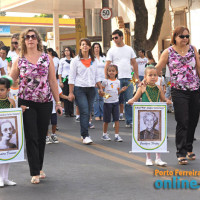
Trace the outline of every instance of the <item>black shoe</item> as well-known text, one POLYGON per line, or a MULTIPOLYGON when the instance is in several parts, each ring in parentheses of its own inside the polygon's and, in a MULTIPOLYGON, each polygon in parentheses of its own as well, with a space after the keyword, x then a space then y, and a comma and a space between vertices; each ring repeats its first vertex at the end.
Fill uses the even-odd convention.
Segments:
POLYGON ((73 114, 69 114, 70 117, 77 117, 73 114))

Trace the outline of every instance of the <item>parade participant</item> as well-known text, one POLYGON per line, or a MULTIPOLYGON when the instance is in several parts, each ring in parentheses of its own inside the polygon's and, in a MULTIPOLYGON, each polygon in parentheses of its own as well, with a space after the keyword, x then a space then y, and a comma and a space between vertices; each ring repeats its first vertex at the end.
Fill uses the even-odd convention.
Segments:
POLYGON ((13 34, 12 38, 11 36, 11 44, 10 51, 8 53, 7 57, 11 59, 11 60, 8 65, 9 69, 10 72, 12 64, 18 56, 19 54, 19 50, 20 52, 19 47, 19 35, 17 32, 16 34, 13 34))
MULTIPOLYGON (((164 93, 162 90, 162 88, 160 86, 156 85, 156 83, 158 79, 157 71, 156 71, 155 67, 151 66, 150 67, 146 67, 145 71, 145 75, 144 77, 146 81, 146 85, 141 85, 143 86, 139 87, 134 97, 128 101, 128 104, 132 105, 133 103, 138 101, 138 99, 142 97, 142 102, 159 102, 160 100, 166 102, 170 105, 171 101, 165 98, 164 93)), ((164 166, 168 164, 167 163, 162 161, 161 158, 160 153, 156 153, 156 157, 155 164, 160 166, 164 166)), ((153 165, 152 161, 150 157, 150 153, 146 153, 146 165, 149 166, 153 165)), ((153 122, 155 121, 151 119, 147 119, 152 122, 151 124, 153 124, 153 122)), ((153 125, 149 129, 151 129, 151 133, 152 131, 153 125)), ((147 133, 150 130, 147 130, 146 132, 147 133)), ((156 134, 155 130, 154 133, 155 134, 156 134)))
POLYGON ((2 63, 1 67, 3 68, 3 69, 0 70, 2 71, 4 69, 4 72, 1 72, 2 75, 5 75, 3 74, 7 75, 8 73, 8 59, 7 61, 8 48, 5 46, 4 46, 0 48, 0 56, 2 60, 1 64, 2 63))
POLYGON ((90 144, 93 142, 89 135, 88 130, 88 126, 91 112, 94 101, 95 95, 95 87, 96 83, 97 85, 100 89, 100 94, 103 92, 102 87, 100 81, 101 80, 98 74, 97 65, 97 63, 94 57, 93 53, 91 49, 91 42, 86 38, 82 38, 79 43, 80 47, 79 54, 73 59, 72 60, 70 65, 69 82, 69 98, 72 102, 76 97, 76 103, 78 107, 80 112, 80 116, 81 136, 83 139, 83 144, 90 144))
POLYGON ((107 72, 106 77, 108 77, 108 79, 106 79, 102 82, 102 86, 105 88, 104 92, 111 96, 108 98, 104 98, 104 104, 103 109, 104 107, 103 114, 103 133, 102 140, 106 140, 109 141, 111 140, 108 133, 107 134, 108 125, 111 121, 111 116, 112 114, 112 118, 115 124, 115 137, 114 141, 118 142, 122 142, 123 140, 119 135, 119 94, 127 90, 127 88, 129 87, 125 86, 120 90, 120 82, 117 78, 118 72, 118 67, 115 65, 109 65, 107 68, 107 72))
MULTIPOLYGON (((15 103, 14 100, 8 97, 9 91, 12 84, 12 80, 9 80, 11 79, 1 77, 0 80, 0 109, 9 108, 13 108, 15 107, 15 103)), ((4 187, 4 185, 7 185, 12 186, 16 185, 16 183, 8 179, 9 169, 9 163, 5 163, 7 164, 0 164, 0 187, 4 187)), ((2 128, 4 127, 1 127, 0 134, 0 145, 1 147, 3 142, 3 138, 6 139, 6 143, 4 141, 4 144, 10 144, 9 141, 11 138, 9 133, 3 134, 2 132, 2 128), (9 140, 8 139, 9 137, 9 140)), ((12 133, 11 134, 12 136, 12 133)))
MULTIPOLYGON (((47 53, 52 57, 55 69, 55 74, 59 73, 58 72, 59 62, 58 54, 51 48, 47 48, 47 53)), ((58 79, 57 76, 56 78, 58 79)))
POLYGON ((10 76, 15 80, 19 77, 19 84, 18 105, 22 107, 23 111, 23 116, 24 128, 26 143, 27 155, 30 169, 30 173, 32 177, 31 183, 36 184, 40 183, 40 179, 47 177, 43 171, 42 172, 44 155, 46 134, 47 132, 52 110, 52 93, 56 103, 56 111, 60 110, 60 114, 62 114, 61 104, 59 100, 58 88, 53 61, 51 57, 47 54, 43 52, 42 40, 39 34, 36 29, 31 28, 26 30, 20 34, 20 46, 21 48, 20 55, 13 64, 10 76), (30 109, 26 109, 27 106, 30 109))
POLYGON ((174 108, 175 118, 177 123, 176 130, 176 146, 177 150, 176 154, 180 165, 185 165, 189 163, 186 157, 190 160, 195 160, 196 158, 193 152, 193 142, 195 130, 198 122, 199 116, 199 82, 200 68, 200 64, 198 56, 198 52, 194 46, 190 45, 190 34, 188 28, 180 26, 173 31, 171 42, 172 46, 164 50, 156 67, 159 72, 162 68, 168 65, 171 77, 170 76, 171 88, 171 94, 174 108))
POLYGON ((151 51, 148 50, 146 53, 146 54, 148 61, 146 65, 146 66, 152 64, 150 65, 154 65, 155 67, 156 63, 155 60, 151 52, 151 51))
MULTIPOLYGON (((107 54, 106 60, 105 73, 106 75, 107 71, 107 68, 111 63, 117 66, 118 66, 118 78, 120 82, 120 88, 125 87, 123 86, 128 86, 130 82, 128 81, 132 78, 131 76, 131 72, 134 71, 135 78, 138 79, 138 66, 136 60, 135 61, 136 56, 133 50, 130 46, 125 45, 123 41, 123 32, 119 30, 115 30, 112 34, 112 38, 116 45, 116 46, 110 48, 107 54)), ((126 127, 132 127, 132 107, 129 105, 125 104, 125 109, 126 127)), ((127 90, 123 93, 124 99, 125 102, 121 102, 119 103, 124 103, 128 101, 128 99, 132 98, 133 94, 133 86, 131 83, 127 90)))
MULTIPOLYGON (((50 137, 47 131, 46 142, 46 144, 52 144, 50 143, 58 144, 59 142, 58 138, 56 134, 57 126, 57 114, 55 109, 56 105, 56 103, 54 99, 53 97, 53 107, 51 117, 51 121, 50 119, 52 127, 52 129, 51 127, 52 132, 50 137)), ((58 86, 59 93, 59 97, 63 99, 68 99, 68 96, 64 95, 63 96, 62 89, 58 86)))
POLYGON ((18 106, 18 100, 19 86, 19 79, 16 79, 13 84, 10 88, 9 97, 15 101, 15 104, 17 108, 18 106))
POLYGON ((138 51, 138 56, 140 57, 136 58, 136 61, 138 65, 138 72, 140 81, 142 81, 144 79, 144 75, 145 65, 147 64, 148 60, 145 56, 145 50, 142 49, 138 51))
MULTIPOLYGON (((59 85, 62 89, 64 95, 68 96, 69 94, 69 87, 68 80, 70 68, 70 63, 73 57, 74 57, 73 54, 72 49, 70 47, 66 47, 64 52, 65 56, 64 58, 60 59, 58 72, 59 80, 59 85)), ((75 117, 74 116, 74 106, 73 102, 71 102, 66 99, 64 99, 64 104, 65 116, 75 117)))
MULTIPOLYGON (((101 82, 105 79, 105 75, 104 70, 106 61, 106 57, 103 55, 101 45, 98 43, 93 43, 92 48, 92 50, 96 59, 97 63, 97 69, 99 74, 101 78, 101 82)), ((103 118, 103 99, 98 93, 98 89, 96 86, 96 94, 94 102, 94 112, 95 120, 102 120, 103 118)))

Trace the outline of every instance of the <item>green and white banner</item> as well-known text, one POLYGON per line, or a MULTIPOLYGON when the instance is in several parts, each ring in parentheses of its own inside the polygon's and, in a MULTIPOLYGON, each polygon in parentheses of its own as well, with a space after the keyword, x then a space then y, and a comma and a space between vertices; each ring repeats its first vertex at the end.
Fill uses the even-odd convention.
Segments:
POLYGON ((167 107, 166 103, 155 102, 155 103, 138 102, 133 104, 133 127, 132 132, 133 130, 132 139, 132 152, 137 152, 137 153, 141 152, 145 153, 158 152, 162 153, 167 152, 167 107))
POLYGON ((0 109, 0 164, 16 162, 24 161, 24 135, 23 126, 22 109, 20 108, 11 108, 9 109, 0 109))

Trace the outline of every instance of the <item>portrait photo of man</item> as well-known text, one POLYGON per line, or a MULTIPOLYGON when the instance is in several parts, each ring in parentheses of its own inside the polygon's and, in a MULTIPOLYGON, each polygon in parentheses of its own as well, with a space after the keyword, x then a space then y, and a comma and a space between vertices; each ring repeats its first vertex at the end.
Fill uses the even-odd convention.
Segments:
POLYGON ((161 135, 160 130, 159 130, 155 127, 159 127, 160 122, 159 121, 159 117, 158 119, 159 114, 155 115, 157 114, 154 112, 150 112, 151 111, 147 112, 142 112, 142 115, 140 112, 139 129, 140 130, 139 132, 138 139, 144 141, 152 141, 150 140, 156 141, 160 141, 161 139, 161 135))
POLYGON ((14 120, 4 119, 6 120, 0 120, 0 150, 12 150, 17 148, 17 147, 16 130, 14 126, 14 123, 10 122, 14 120))

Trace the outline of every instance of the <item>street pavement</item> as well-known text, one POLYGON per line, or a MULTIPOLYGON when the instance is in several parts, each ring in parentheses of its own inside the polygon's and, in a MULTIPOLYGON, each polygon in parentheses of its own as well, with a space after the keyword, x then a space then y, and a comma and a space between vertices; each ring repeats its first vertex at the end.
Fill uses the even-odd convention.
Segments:
MULTIPOLYGON (((165 168, 154 166, 149 167, 145 166, 145 154, 141 153, 135 154, 130 154, 131 148, 131 128, 125 128, 125 122, 120 122, 120 134, 124 141, 120 143, 114 142, 114 130, 109 123, 109 131, 112 141, 101 141, 102 131, 102 121, 94 121, 95 129, 89 129, 90 135, 94 142, 92 145, 82 145, 80 137, 80 124, 75 122, 75 118, 65 117, 59 117, 58 122, 59 131, 57 132, 60 142, 59 144, 50 144, 46 146, 44 170, 47 175, 46 179, 41 181, 37 186, 30 183, 30 178, 28 164, 27 162, 14 163, 10 165, 10 178, 17 182, 17 186, 8 186, 0 189, 0 200, 33 200, 37 199, 48 200, 128 200, 156 200, 164 199, 173 200, 178 199, 187 200, 185 199, 195 200, 199 198, 200 189, 155 189, 154 184, 155 180, 171 180, 172 177, 154 177, 154 170, 173 170, 177 169, 189 171, 194 169, 196 171, 200 170, 200 124, 198 124, 196 135, 197 141, 194 141, 194 151, 198 158, 194 161, 190 161, 188 165, 184 166, 178 165, 175 153, 175 125, 174 114, 168 114, 168 153, 162 154, 162 159, 169 164, 165 168)), ((181 177, 181 179, 200 181, 200 177, 181 177)), ((155 160, 155 153, 151 156, 155 160)))

